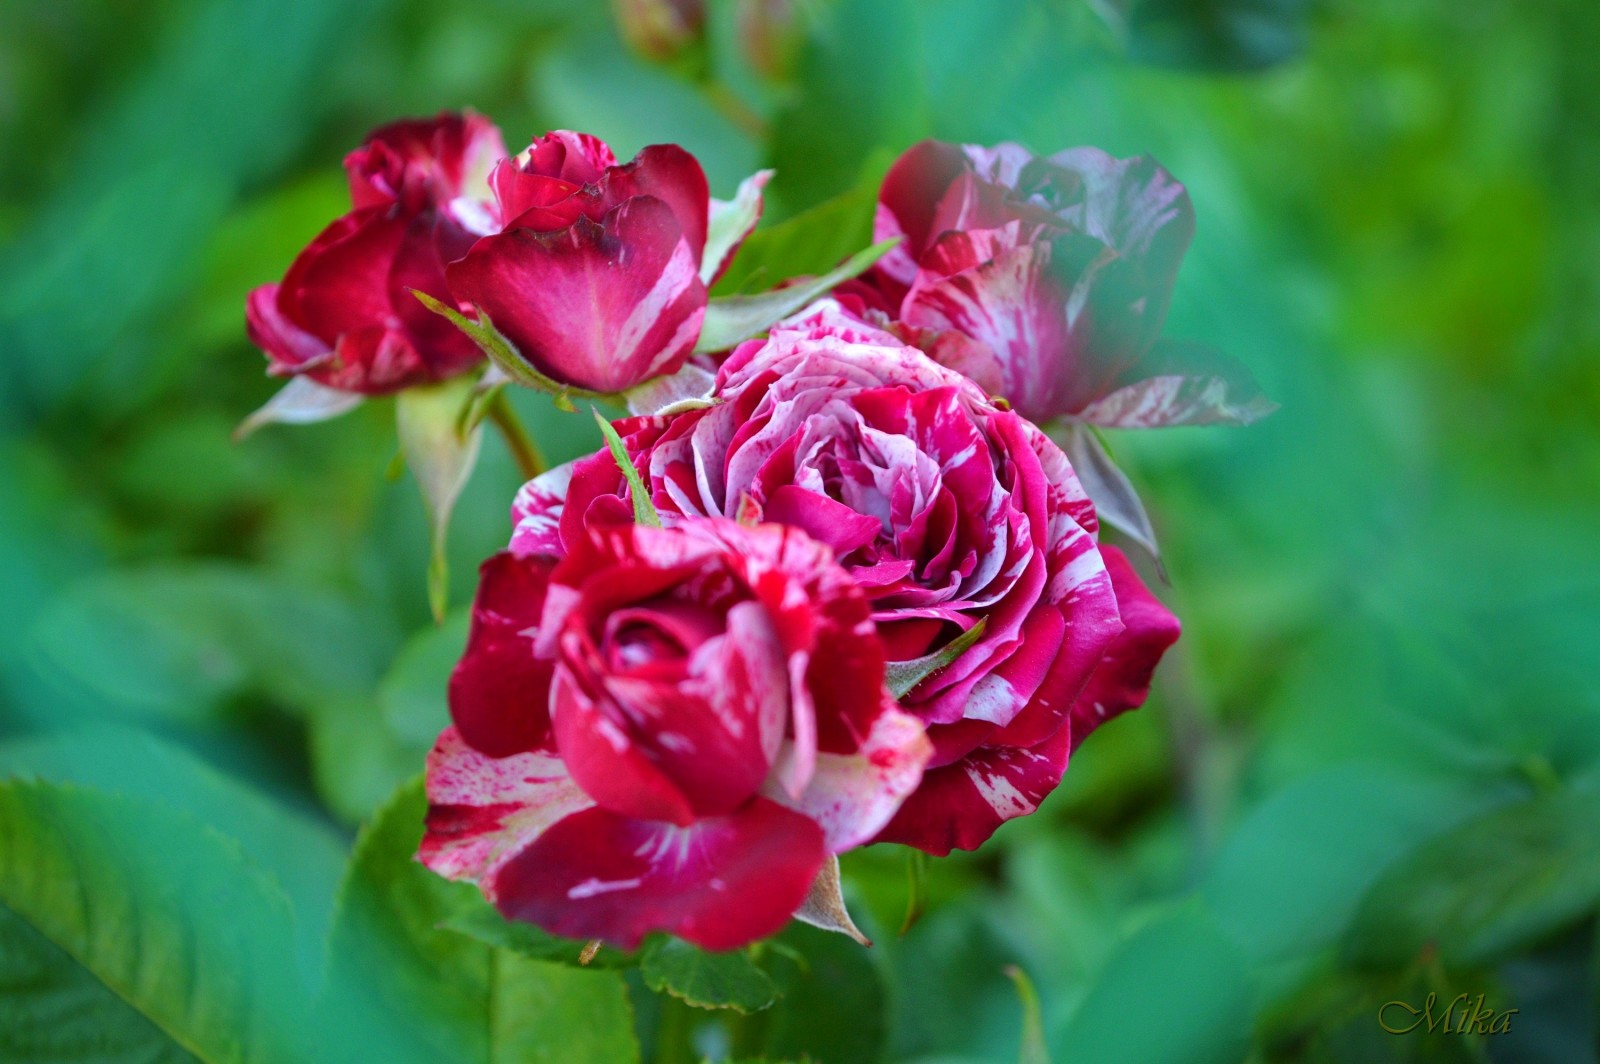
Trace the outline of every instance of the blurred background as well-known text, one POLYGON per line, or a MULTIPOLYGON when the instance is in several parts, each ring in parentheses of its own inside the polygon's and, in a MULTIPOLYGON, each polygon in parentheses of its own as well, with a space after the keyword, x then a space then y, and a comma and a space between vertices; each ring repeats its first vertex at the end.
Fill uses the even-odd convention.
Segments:
MULTIPOLYGON (((594 131, 625 157, 648 142, 679 141, 701 158, 719 196, 759 166, 776 166, 765 227, 806 211, 864 242, 875 183, 895 154, 921 137, 1152 153, 1190 188, 1199 221, 1167 329, 1245 360, 1283 409, 1255 427, 1114 434, 1111 442, 1153 511, 1186 635, 1162 666, 1150 704, 1096 733, 1039 814, 1007 825, 981 854, 930 862, 923 917, 902 936, 909 877, 896 847, 846 857, 846 890, 877 945, 869 952, 803 929, 786 935, 778 1005, 749 1017, 662 1006, 626 975, 644 1059, 666 1061, 674 1022, 698 1055, 841 1061, 1024 1061, 1062 1064, 1455 1061, 1576 1064, 1600 1060, 1600 549, 1600 9, 1590 0, 1016 0, 709 0, 702 18, 664 1, 425 4, 410 0, 6 0, 0 54, 0 1058, 17 1061, 230 1059, 228 1032, 296 1026, 254 974, 286 948, 303 970, 324 955, 371 955, 372 986, 417 966, 416 986, 375 990, 374 1060, 629 1060, 626 1031, 613 1049, 502 1051, 483 1014, 426 979, 482 989, 486 959, 443 944, 414 901, 361 902, 376 872, 342 870, 362 822, 397 808, 388 859, 377 829, 361 836, 369 864, 403 878, 417 830, 413 779, 445 716, 444 679, 463 642, 476 562, 504 543, 516 469, 493 438, 454 518, 452 618, 435 628, 426 605, 427 524, 413 483, 396 475, 392 406, 377 401, 327 425, 270 428, 236 446, 229 431, 276 388, 243 333, 243 301, 344 206, 341 158, 369 128, 398 116, 471 106, 496 119, 513 149, 550 127, 594 131), (1434 994, 1517 1011, 1506 1034, 1384 1033, 1378 1006, 1434 994), (1026 971, 1038 993, 1042 1041, 1036 1038, 1006 966, 1026 971), (184 1035, 173 1009, 210 1033, 184 1035)), ((529 392, 516 401, 558 460, 595 447, 593 427, 529 392)))

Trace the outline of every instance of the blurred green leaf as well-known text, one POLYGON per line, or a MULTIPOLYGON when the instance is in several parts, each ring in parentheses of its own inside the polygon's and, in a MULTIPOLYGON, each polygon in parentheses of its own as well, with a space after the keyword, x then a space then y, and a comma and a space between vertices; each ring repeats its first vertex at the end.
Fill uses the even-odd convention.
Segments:
POLYGON ((1278 792, 1245 820, 1217 856, 1203 887, 1203 895, 1219 923, 1252 957, 1278 959, 1314 951, 1340 938, 1364 890, 1388 865, 1496 800, 1496 791, 1374 766, 1354 764, 1312 775, 1278 792))
POLYGON ((471 611, 460 609, 452 612, 439 626, 426 627, 412 634, 395 657, 378 688, 378 697, 385 723, 392 734, 402 742, 416 747, 429 748, 442 730, 449 724, 448 699, 447 695, 449 678, 466 645, 471 611))
POLYGON ((212 723, 231 698, 253 691, 270 695, 288 710, 299 712, 320 698, 372 689, 387 652, 387 626, 330 593, 294 586, 261 570, 221 562, 168 564, 89 577, 52 602, 27 635, 27 659, 42 698, 56 716, 70 710, 86 717, 118 717, 198 724, 212 723))
POLYGON ((841 0, 828 8, 800 62, 797 100, 775 122, 771 152, 777 175, 770 187, 774 196, 791 211, 816 204, 855 184, 859 166, 875 150, 886 148, 896 154, 914 140, 927 121, 925 80, 914 30, 921 20, 920 6, 909 0, 841 0))
POLYGON ((865 1064, 882 1058, 887 1038, 888 991, 874 954, 846 936, 794 922, 775 940, 784 950, 770 950, 768 968, 780 996, 779 1005, 765 1014, 764 1046, 767 1055, 780 1059, 812 1059, 823 1064, 865 1064))
POLYGON ((73 395, 91 394, 94 408, 126 409, 159 387, 174 360, 156 344, 161 310, 171 307, 194 272, 207 237, 243 183, 268 175, 306 135, 309 116, 325 105, 316 74, 381 1, 329 5, 313 0, 242 0, 238 3, 174 5, 148 24, 158 43, 133 76, 103 95, 74 138, 77 150, 48 203, 0 256, 0 321, 14 346, 3 367, 10 384, 1 390, 7 405, 26 401, 51 410, 73 395), (169 203, 178 214, 150 207, 169 203))
POLYGON ((1447 965, 1481 964, 1537 939, 1593 910, 1600 899, 1600 790, 1592 787, 1545 794, 1473 817, 1431 841, 1390 868, 1363 894, 1344 947, 1357 963, 1395 966, 1405 963, 1432 943, 1447 965))
POLYGON ((396 1061, 471 1060, 490 1064, 501 1060, 618 1063, 638 1059, 626 989, 618 973, 548 964, 484 944, 442 926, 476 888, 437 877, 414 860, 427 807, 420 779, 399 789, 359 836, 340 896, 329 947, 329 984, 319 1014, 340 1025, 341 1046, 356 1059, 396 1061))
POLYGON ((1245 959, 1202 908, 1192 904, 1156 920, 1132 936, 1099 974, 1071 1019, 1049 1039, 1054 1058, 1061 1061, 1130 1062, 1161 1062, 1165 1064, 1236 1064, 1246 1055, 1252 1018, 1254 992, 1245 959))
MULTIPOLYGON (((309 994, 293 959, 294 919, 289 902, 275 883, 256 868, 238 842, 193 819, 155 803, 49 784, 12 781, 0 784, 0 903, 113 991, 184 1050, 209 1061, 292 1061, 308 1059, 305 1023, 309 994)), ((46 1019, 34 1013, 22 1022, 35 1029, 46 1019)), ((57 975, 61 981, 83 985, 81 978, 57 975)), ((47 1007, 53 998, 42 997, 31 1004, 47 1007)))
POLYGON ((1140 61, 1188 69, 1234 72, 1261 70, 1293 58, 1306 46, 1311 0, 1114 0, 1112 7, 1121 7, 1130 55, 1140 61))
POLYGON ((1018 1064, 1050 1064, 1050 1058, 1044 1036, 1040 1005, 1037 992, 1031 980, 1019 966, 1007 966, 1006 973, 1016 986, 1023 1012, 1023 1020, 1018 1059, 1018 1064))

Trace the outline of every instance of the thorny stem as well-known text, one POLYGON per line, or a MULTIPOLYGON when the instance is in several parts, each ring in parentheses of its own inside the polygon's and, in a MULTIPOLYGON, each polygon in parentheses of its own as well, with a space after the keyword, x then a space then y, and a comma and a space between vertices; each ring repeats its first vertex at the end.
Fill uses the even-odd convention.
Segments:
POLYGON ((522 475, 527 479, 531 479, 545 472, 548 465, 537 444, 525 429, 502 389, 491 401, 488 415, 502 435, 522 475))

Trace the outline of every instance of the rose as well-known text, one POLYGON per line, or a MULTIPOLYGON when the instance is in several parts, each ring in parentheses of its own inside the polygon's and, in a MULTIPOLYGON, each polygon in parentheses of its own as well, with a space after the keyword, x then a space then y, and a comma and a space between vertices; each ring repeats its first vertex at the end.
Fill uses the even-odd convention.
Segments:
POLYGON ((478 308, 528 363, 558 383, 601 392, 619 392, 645 380, 677 370, 691 354, 706 312, 708 287, 759 216, 762 173, 741 188, 741 212, 710 198, 705 174, 693 156, 676 145, 649 145, 627 165, 618 165, 608 145, 594 137, 557 130, 539 139, 521 156, 502 162, 490 176, 502 231, 480 240, 446 272, 455 297, 478 308), (710 235, 724 208, 740 216, 733 232, 710 235))
POLYGON ((532 922, 556 934, 633 946, 649 931, 667 930, 709 949, 729 949, 777 931, 801 905, 827 857, 872 839, 916 784, 930 748, 917 719, 896 709, 884 685, 884 651, 871 626, 866 598, 824 547, 795 529, 700 519, 665 529, 596 520, 557 554, 513 549, 484 564, 467 649, 449 685, 453 726, 443 733, 428 762, 429 813, 420 858, 443 876, 475 881, 506 917, 532 922))
MULTIPOLYGON (((1002 821, 1031 811, 1060 781, 1070 749, 1105 718, 1143 702, 1152 669, 1178 633, 1177 621, 1152 598, 1119 552, 1096 545, 1096 515, 1062 451, 1029 421, 992 403, 972 382, 827 302, 738 348, 720 368, 710 408, 617 423, 664 521, 720 516, 787 523, 826 543, 871 598, 878 631, 893 661, 910 661, 937 651, 982 621, 980 636, 953 663, 916 684, 900 702, 926 722, 936 750, 923 783, 879 837, 940 853, 979 846, 1002 821)), ((608 451, 575 463, 568 484, 547 478, 529 483, 514 506, 514 549, 557 554, 585 536, 589 523, 615 521, 629 513, 626 484, 608 451)))
POLYGON ((1186 189, 1149 156, 1119 160, 1088 146, 1041 158, 1010 142, 990 148, 925 141, 903 153, 882 182, 874 238, 903 237, 903 243, 878 263, 872 278, 890 318, 897 318, 936 359, 950 353, 962 359, 960 369, 1040 423, 1064 417, 1101 425, 1128 427, 1253 421, 1274 409, 1242 366, 1200 346, 1160 339, 1179 265, 1194 232, 1193 210, 1186 189), (979 345, 939 343, 950 330, 979 345))
POLYGON ((449 302, 443 266, 465 252, 488 221, 486 173, 506 153, 498 130, 481 116, 468 112, 399 122, 377 129, 345 161, 353 209, 324 229, 297 257, 280 283, 255 288, 246 304, 249 337, 269 356, 269 373, 280 376, 302 376, 336 390, 379 395, 455 375, 481 359, 478 348, 447 321, 422 307, 412 288, 449 302))
POLYGON ((705 36, 706 14, 704 0, 612 0, 613 15, 624 41, 639 54, 654 60, 670 60, 705 36))

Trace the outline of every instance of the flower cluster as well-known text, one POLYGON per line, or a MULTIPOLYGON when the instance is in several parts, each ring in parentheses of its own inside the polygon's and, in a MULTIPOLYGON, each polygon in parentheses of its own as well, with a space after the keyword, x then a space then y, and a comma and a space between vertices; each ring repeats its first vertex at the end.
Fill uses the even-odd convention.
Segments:
POLYGON ((1194 215, 1185 189, 1149 158, 1119 160, 1087 147, 1038 158, 1018 146, 916 145, 889 170, 877 204, 875 253, 822 278, 723 303, 707 294, 759 219, 764 171, 726 202, 713 200, 697 160, 676 145, 649 146, 624 165, 594 136, 554 131, 512 158, 481 117, 451 116, 384 127, 348 159, 353 210, 314 239, 283 280, 251 295, 249 329, 280 375, 304 375, 326 389, 376 395, 478 372, 480 391, 517 383, 625 397, 634 415, 606 425, 605 448, 529 479, 514 500, 509 546, 483 563, 466 650, 449 683, 451 719, 427 763, 429 809, 420 860, 442 876, 475 882, 504 915, 561 935, 631 946, 665 930, 709 949, 730 949, 778 931, 793 916, 840 928, 835 856, 866 843, 901 843, 935 855, 979 847, 1007 820, 1033 812, 1061 782, 1070 754, 1101 723, 1140 704, 1179 626, 1119 548, 1101 541, 1101 520, 1126 507, 1101 496, 1107 469, 1076 469, 1068 453, 1088 428, 1250 421, 1271 408, 1241 368, 1160 334, 1194 215))

